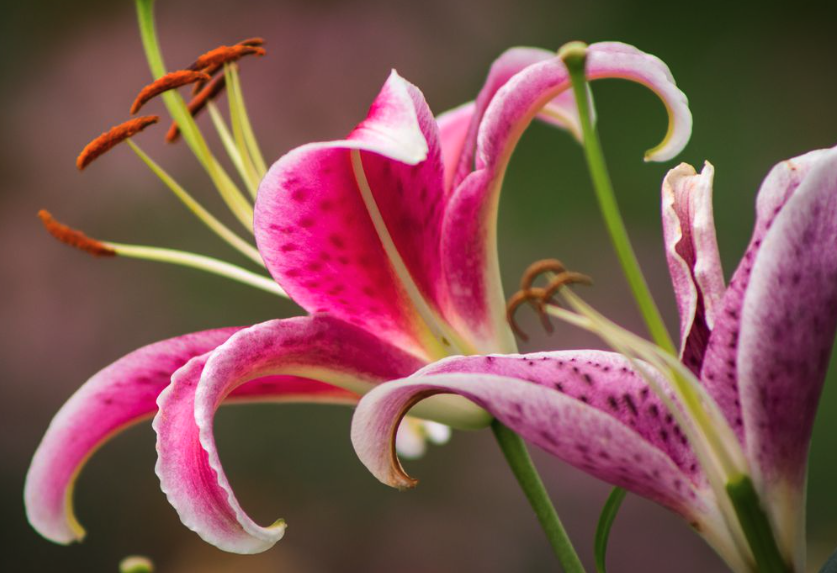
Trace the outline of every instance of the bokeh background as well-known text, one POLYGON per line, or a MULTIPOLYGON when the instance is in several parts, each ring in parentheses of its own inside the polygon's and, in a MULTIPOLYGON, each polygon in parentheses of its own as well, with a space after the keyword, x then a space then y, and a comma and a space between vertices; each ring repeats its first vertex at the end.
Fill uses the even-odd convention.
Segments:
MULTIPOLYGON (((423 480, 415 491, 400 494, 381 485, 356 460, 347 437, 351 411, 339 407, 263 406, 229 408, 217 417, 219 446, 228 474, 245 507, 263 523, 282 515, 290 525, 285 539, 265 555, 239 556, 220 552, 183 527, 159 490, 154 472, 154 436, 148 424, 135 427, 102 449, 83 473, 77 487, 77 510, 89 533, 85 543, 63 548, 43 540, 27 525, 22 504, 23 479, 30 458, 51 417, 78 385, 100 368, 139 345, 190 331, 300 314, 293 304, 199 272, 128 260, 95 260, 53 242, 41 229, 34 213, 45 206, 61 219, 104 239, 182 248, 234 260, 236 255, 205 231, 125 147, 116 150, 80 175, 73 158, 88 140, 124 118, 136 92, 149 78, 129 0, 5 2, 0 23, 2 67, 0 158, 0 312, 2 317, 0 427, 0 571, 111 571, 126 554, 152 556, 161 572, 464 572, 554 571, 557 567, 545 539, 488 432, 456 433, 451 443, 408 467, 423 480)), ((826 3, 760 3, 754 9, 730 2, 495 0, 396 2, 389 0, 159 0, 157 10, 162 44, 170 66, 184 65, 209 48, 259 34, 269 39, 269 57, 242 63, 244 90, 263 149, 271 159, 304 142, 341 137, 361 118, 392 66, 421 87, 437 113, 474 97, 491 61, 506 48, 517 44, 556 48, 570 40, 622 40, 664 58, 689 97, 695 120, 694 136, 680 159, 699 166, 706 158, 716 165, 716 221, 727 277, 733 271, 751 230, 755 192, 767 171, 776 161, 837 142, 835 14, 826 3)), ((500 250, 505 283, 512 286, 528 263, 540 257, 558 257, 597 279, 586 296, 603 311, 638 332, 642 329, 599 218, 579 148, 567 134, 536 124, 526 134, 511 163, 500 211, 500 250)), ((601 131, 620 202, 644 268, 673 331, 676 317, 661 246, 659 183, 670 165, 643 164, 642 155, 666 130, 662 105, 645 89, 616 80, 594 85, 601 131)), ((722 571, 722 563, 680 520, 648 502, 630 496, 616 522, 611 547, 612 571, 722 571)), ((837 456, 837 372, 831 369, 819 415, 810 464, 809 529, 811 570, 837 545, 837 456)), ((580 553, 591 564, 593 531, 608 487, 535 450, 535 458, 580 553)), ((219 206, 213 191, 184 146, 165 145, 159 128, 141 136, 140 143, 209 207, 219 206)), ((522 350, 598 346, 599 342, 563 326, 550 338, 537 334, 522 350)))

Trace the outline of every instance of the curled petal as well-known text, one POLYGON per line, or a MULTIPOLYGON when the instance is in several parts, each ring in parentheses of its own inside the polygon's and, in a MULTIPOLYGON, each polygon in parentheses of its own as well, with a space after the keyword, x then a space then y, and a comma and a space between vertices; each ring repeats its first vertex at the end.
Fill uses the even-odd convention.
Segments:
MULTIPOLYGON (((445 216, 442 232, 442 264, 452 307, 451 320, 458 328, 477 333, 477 348, 483 353, 497 350, 487 348, 491 341, 500 340, 502 352, 514 348, 512 336, 505 321, 504 298, 497 259, 496 228, 500 189, 508 162, 516 144, 531 121, 548 104, 571 88, 569 73, 558 56, 529 65, 509 79, 496 91, 479 123, 474 170, 465 170, 466 175, 453 192, 445 216)), ((663 144, 650 154, 652 159, 659 160, 670 158, 683 148, 691 131, 691 117, 684 94, 677 89, 667 67, 658 59, 623 43, 592 44, 588 49, 587 74, 590 79, 621 78, 639 82, 649 87, 663 99, 670 114, 669 134, 663 144)), ((460 164, 458 175, 464 173, 460 164)))
POLYGON ((634 373, 626 359, 612 353, 593 351, 569 351, 526 355, 458 357, 432 364, 411 378, 381 385, 362 399, 353 420, 352 439, 360 459, 379 480, 396 487, 412 487, 416 482, 404 473, 390 446, 401 418, 417 402, 437 393, 455 393, 475 402, 529 441, 588 473, 659 502, 691 519, 700 519, 702 513, 711 511, 705 502, 712 494, 685 438, 640 376, 634 373))
MULTIPOLYGON (((475 102, 475 107, 456 175, 455 184, 459 184, 473 170, 477 139, 481 123, 490 103, 499 90, 514 76, 531 65, 555 58, 556 54, 550 51, 531 47, 514 47, 501 54, 493 63, 482 88, 475 102)), ((539 110, 538 117, 546 122, 570 131, 576 139, 581 140, 581 132, 577 109, 572 91, 567 90, 544 104, 543 108, 539 110)))
POLYGON ((354 326, 328 316, 322 315, 266 322, 240 332, 208 357, 197 359, 177 373, 170 388, 159 399, 159 410, 154 426, 158 434, 158 474, 163 489, 185 524, 207 541, 227 551, 249 553, 264 551, 281 538, 284 526, 280 523, 264 528, 253 522, 239 504, 226 477, 215 445, 213 421, 216 410, 231 392, 239 394, 251 389, 250 396, 294 397, 306 400, 320 399, 345 401, 383 381, 409 375, 422 365, 415 357, 354 326))
POLYGON ((662 212, 665 249, 681 321, 681 360, 698 375, 711 331, 725 290, 724 278, 716 240, 712 204, 712 188, 714 168, 708 162, 699 175, 690 165, 682 164, 668 173, 663 183, 662 194, 662 212))
MULTIPOLYGON (((204 448, 195 419, 195 391, 210 353, 193 359, 174 374, 171 385, 159 398, 160 411, 153 424, 158 436, 157 446, 158 462, 155 469, 161 481, 161 488, 178 512, 184 525, 195 531, 204 539, 222 549, 238 553, 256 553, 266 550, 284 535, 285 521, 279 520, 266 528, 256 524, 241 508, 221 467, 213 441, 204 448)), ((354 403, 358 397, 351 392, 319 382, 291 376, 270 376, 255 380, 239 388, 243 399, 250 401, 337 403, 354 403)))
POLYGON ((35 454, 27 475, 24 496, 28 518, 33 527, 43 536, 55 542, 64 544, 81 540, 86 534, 74 515, 72 494, 75 481, 88 458, 106 441, 129 426, 154 414, 158 395, 168 385, 172 374, 192 358, 213 349, 239 329, 230 328, 195 333, 155 343, 139 349, 118 360, 89 379, 64 405, 53 419, 35 454))

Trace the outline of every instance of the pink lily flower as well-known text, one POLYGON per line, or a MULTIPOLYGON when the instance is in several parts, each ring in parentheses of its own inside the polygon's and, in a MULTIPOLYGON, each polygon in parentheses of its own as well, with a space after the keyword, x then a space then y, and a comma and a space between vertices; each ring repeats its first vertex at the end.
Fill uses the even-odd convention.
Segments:
MULTIPOLYGON (((447 356, 516 352, 516 344, 505 319, 505 301, 498 271, 495 228, 500 188, 507 163, 520 134, 536 115, 576 133, 578 123, 566 68, 553 52, 513 48, 495 63, 477 100, 435 119, 418 89, 393 72, 372 105, 368 115, 345 140, 303 145, 277 160, 259 186, 254 217, 255 240, 266 267, 284 291, 312 316, 264 322, 247 328, 206 331, 159 342, 133 352, 92 377, 58 412, 33 459, 24 492, 30 522, 46 537, 62 544, 81 539, 84 533, 72 511, 72 486, 85 461, 101 444, 126 426, 155 415, 160 485, 186 526, 223 550, 244 553, 264 552, 283 536, 285 525, 281 520, 267 527, 254 523, 239 504, 223 471, 213 436, 213 416, 220 404, 256 400, 352 403, 384 381, 404 378, 447 356)), ((647 85, 662 98, 671 116, 668 137, 650 158, 664 160, 679 152, 688 138, 692 120, 685 100, 663 62, 627 45, 611 43, 590 46, 590 76, 627 78, 647 85)), ((432 401, 415 415, 460 427, 481 427, 491 420, 485 411, 458 397, 432 401)))
MULTIPOLYGON (((464 395, 533 444, 598 478, 654 501, 678 513, 738 572, 751 572, 757 569, 725 493, 712 483, 714 469, 700 458, 701 450, 728 457, 737 470, 752 478, 783 556, 794 571, 805 571, 805 538, 804 534, 806 459, 815 415, 837 326, 837 148, 812 152, 776 165, 761 185, 756 204, 756 221, 752 239, 729 285, 725 286, 715 235, 712 206, 713 167, 707 163, 700 175, 686 163, 670 171, 662 184, 662 212, 666 255, 680 314, 680 358, 709 406, 721 413, 706 432, 693 432, 679 422, 690 408, 683 401, 673 410, 661 399, 673 396, 675 383, 619 353, 592 350, 545 352, 536 354, 453 357, 432 364, 408 378, 382 384, 362 399, 353 418, 352 439, 359 457, 379 480, 396 488, 412 487, 416 482, 406 474, 388 445, 402 415, 422 399, 440 394, 464 395), (711 444, 709 431, 721 440, 711 444)), ((614 339, 621 333, 598 327, 614 339)))

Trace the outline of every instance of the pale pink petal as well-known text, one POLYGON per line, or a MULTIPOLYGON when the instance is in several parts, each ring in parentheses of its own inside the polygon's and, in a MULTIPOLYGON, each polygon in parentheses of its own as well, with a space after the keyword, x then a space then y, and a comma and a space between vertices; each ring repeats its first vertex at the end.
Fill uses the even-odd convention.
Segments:
MULTIPOLYGON (((475 167, 454 190, 445 217, 442 233, 442 262, 453 312, 450 320, 459 328, 475 333, 476 345, 482 353, 499 350, 507 351, 511 335, 505 322, 504 297, 498 269, 496 241, 496 223, 500 189, 507 164, 517 142, 528 125, 546 104, 571 88, 567 70, 558 56, 527 66, 506 82, 493 96, 479 126, 475 167)), ((667 159, 683 149, 691 130, 691 117, 685 97, 676 87, 667 68, 659 59, 622 44, 606 43, 589 46, 587 72, 589 79, 624 78, 647 85, 663 99, 670 116, 669 134, 663 144, 652 153, 654 159, 667 159)))
MULTIPOLYGON (((805 482, 808 450, 817 408, 831 355, 837 327, 837 149, 817 154, 808 164, 807 173, 776 215, 771 219, 754 260, 741 311, 738 364, 741 407, 746 439, 746 449, 756 483, 769 503, 787 548, 795 548, 804 535, 805 482)), ((800 168, 793 159, 786 169, 800 168)))
POLYGON ((43 536, 57 543, 68 543, 81 540, 86 534, 74 515, 72 494, 75 481, 87 460, 104 442, 127 427, 154 414, 158 395, 169 384, 172 373, 194 357, 213 349, 225 341, 238 329, 229 328, 200 332, 166 340, 143 347, 118 360, 89 379, 64 405, 53 419, 35 454, 27 475, 24 496, 28 518, 33 527, 43 536))
POLYGON ((331 317, 323 315, 271 321, 241 331, 207 357, 195 359, 175 375, 171 386, 159 398, 159 412, 153 424, 158 436, 158 473, 162 488, 186 525, 207 541, 227 551, 249 553, 265 551, 282 537, 284 524, 263 527, 253 522, 239 504, 223 471, 215 444, 213 422, 215 411, 232 391, 241 396, 333 400, 346 400, 382 381, 409 375, 423 364, 419 360, 361 329, 331 317))
POLYGON ((711 164, 707 163, 699 176, 691 165, 682 164, 668 172, 662 187, 662 212, 664 239, 667 259, 681 321, 680 328, 680 347, 681 359, 698 376, 708 341, 725 289, 725 285, 715 233, 712 199, 712 189, 714 170, 711 164))
POLYGON ((756 222, 751 240, 738 267, 732 277, 718 310, 701 369, 701 381, 724 413, 728 421, 744 444, 745 436, 739 389, 740 366, 739 362, 739 343, 744 297, 749 286, 754 263, 767 233, 776 217, 813 167, 827 152, 815 151, 782 163, 774 167, 761 185, 756 204, 756 222))
POLYGON ((476 106, 474 102, 469 102, 441 114, 436 118, 439 134, 444 172, 444 185, 446 194, 452 190, 453 180, 462 155, 476 106))
POLYGON ((416 297, 422 297, 431 312, 441 315, 446 304, 439 258, 439 240, 444 203, 444 173, 437 125, 419 90, 393 72, 372 107, 369 116, 343 141, 307 145, 293 150, 273 165, 260 187, 255 213, 255 238, 269 271, 294 300, 310 312, 327 312, 375 333, 419 355, 428 356, 440 353, 433 349, 427 319, 417 311, 416 297), (359 151, 362 168, 387 237, 375 225, 375 214, 361 195, 362 186, 352 162, 352 150, 359 151), (407 268, 402 272, 386 249, 393 246, 407 268))
POLYGON ((567 351, 526 355, 502 355, 451 358, 431 365, 410 378, 382 385, 363 397, 353 420, 352 439, 361 461, 383 482, 398 487, 411 487, 415 482, 405 474, 393 453, 391 444, 401 417, 418 401, 438 393, 455 393, 474 401, 527 440, 594 476, 655 500, 690 518, 697 519, 700 512, 710 510, 705 502, 712 494, 684 435, 642 378, 633 371, 626 359, 613 353, 597 351, 567 351))

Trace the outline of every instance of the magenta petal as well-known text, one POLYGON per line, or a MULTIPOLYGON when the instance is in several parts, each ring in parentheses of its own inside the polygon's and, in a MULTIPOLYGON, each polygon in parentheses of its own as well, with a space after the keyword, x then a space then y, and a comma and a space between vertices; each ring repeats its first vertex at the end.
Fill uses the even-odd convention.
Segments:
POLYGON ((525 355, 507 355, 452 358, 429 366, 411 378, 382 385, 362 398, 353 420, 352 439, 361 461, 383 482, 398 487, 411 487, 415 482, 406 475, 392 452, 391 442, 401 417, 417 401, 437 393, 455 393, 472 400, 529 441, 594 476, 655 500, 690 518, 698 519, 711 492, 682 433, 640 376, 632 371, 627 360, 616 354, 597 351, 568 351, 525 355))
POLYGON ((719 308, 703 361, 700 379, 744 444, 745 438, 744 426, 739 393, 739 379, 741 368, 739 361, 739 338, 742 325, 742 312, 745 295, 750 285, 752 270, 764 240, 776 217, 806 177, 815 163, 823 157, 826 151, 814 151, 775 166, 762 183, 756 203, 756 222, 751 240, 738 267, 732 277, 719 308))
POLYGON ((293 150, 273 165, 260 187, 255 213, 255 232, 260 251, 270 272, 296 302, 311 312, 326 312, 378 334, 401 347, 423 356, 431 355, 427 323, 420 318, 408 282, 413 281, 430 308, 441 316, 445 301, 439 256, 439 238, 445 201, 444 176, 437 124, 418 89, 393 73, 372 106, 368 117, 343 141, 307 145, 293 150), (381 237, 363 197, 351 157, 352 152, 359 152, 365 176, 389 237, 381 237), (411 276, 401 276, 386 251, 391 241, 411 276))
POLYGON ((263 552, 282 537, 284 524, 262 527, 251 520, 240 506, 224 473, 214 441, 213 420, 216 410, 231 392, 243 399, 276 399, 314 401, 352 401, 356 395, 352 390, 363 391, 384 380, 406 376, 422 364, 414 357, 351 325, 327 316, 316 316, 266 322, 242 331, 207 357, 197 358, 175 374, 170 388, 159 397, 159 412, 153 424, 158 436, 158 473, 162 488, 186 525, 207 541, 226 551, 248 553, 263 552))
POLYGON ((666 255, 681 320, 680 333, 682 361, 698 376, 709 338, 725 289, 724 278, 716 240, 712 204, 712 188, 714 169, 708 162, 699 176, 690 165, 682 164, 668 173, 662 186, 662 216, 666 255))
MULTIPOLYGON (((153 424, 158 436, 158 460, 156 471, 161 481, 161 488, 177 510, 183 523, 207 541, 225 550, 240 553, 256 553, 266 550, 284 535, 285 524, 280 520, 268 527, 258 526, 241 508, 220 465, 213 439, 204 449, 198 427, 195 422, 195 391, 210 353, 191 361, 174 375, 171 387, 160 397, 160 413, 153 424)), ((312 380, 290 376, 272 376, 255 380, 241 387, 229 399, 252 401, 337 403, 354 403, 358 397, 348 391, 312 380)))
POLYGON ((35 454, 27 475, 24 496, 28 518, 33 527, 43 536, 58 543, 68 543, 82 539, 85 532, 74 516, 72 495, 74 483, 88 458, 107 440, 132 424, 151 416, 156 410, 157 397, 169 383, 172 374, 192 358, 213 349, 225 341, 239 329, 229 328, 195 333, 155 343, 139 349, 118 360, 89 379, 64 405, 53 419, 35 454))
MULTIPOLYGON (((765 229, 760 248, 755 254, 743 300, 738 347, 738 372, 748 457, 753 461, 756 478, 769 493, 771 487, 782 487, 796 493, 797 499, 790 501, 793 511, 802 509, 807 453, 816 411, 837 328, 837 149, 809 154, 782 164, 779 172, 802 171, 801 179, 786 179, 788 196, 777 212, 761 222, 765 229)), ((759 211, 774 202, 759 196, 759 211)))

